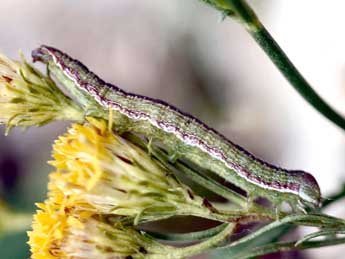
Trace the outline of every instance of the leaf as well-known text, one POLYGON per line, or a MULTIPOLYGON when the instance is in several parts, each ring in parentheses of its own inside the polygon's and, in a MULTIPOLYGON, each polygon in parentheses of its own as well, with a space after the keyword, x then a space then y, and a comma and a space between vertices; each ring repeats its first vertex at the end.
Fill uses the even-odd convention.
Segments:
POLYGON ((310 240, 311 239, 322 236, 326 236, 340 234, 345 234, 345 230, 344 229, 338 230, 340 229, 325 229, 327 230, 323 230, 308 234, 303 237, 303 238, 296 242, 295 246, 297 247, 301 245, 303 243, 310 240))
MULTIPOLYGON (((300 225, 324 227, 330 227, 338 225, 338 228, 345 227, 345 224, 343 220, 333 217, 325 215, 319 214, 311 214, 307 215, 294 215, 288 216, 278 221, 273 222, 257 230, 251 234, 244 237, 232 243, 225 247, 216 250, 211 252, 212 258, 249 258, 257 254, 266 254, 260 251, 267 251, 259 249, 267 249, 268 254, 271 250, 276 251, 280 251, 280 243, 266 244, 271 242, 273 237, 278 238, 281 234, 285 227, 288 227, 292 223, 300 225)), ((293 245, 289 250, 296 249, 294 241, 288 245, 290 246, 293 245)))
POLYGON ((161 240, 174 241, 197 241, 209 238, 215 235, 216 235, 225 229, 228 224, 224 223, 216 227, 201 231, 194 232, 182 234, 177 234, 171 233, 169 234, 156 232, 146 231, 147 234, 153 237, 161 240))

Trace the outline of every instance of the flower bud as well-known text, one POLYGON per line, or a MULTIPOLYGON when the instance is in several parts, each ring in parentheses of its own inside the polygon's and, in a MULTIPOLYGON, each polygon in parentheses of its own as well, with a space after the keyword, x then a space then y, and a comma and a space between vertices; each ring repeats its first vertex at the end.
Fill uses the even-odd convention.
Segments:
POLYGON ((68 207, 51 201, 51 199, 42 204, 38 204, 40 209, 34 217, 34 221, 32 226, 33 230, 28 232, 30 245, 32 254, 32 259, 58 259, 62 258, 67 259, 102 259, 157 258, 163 258, 170 249, 172 254, 175 248, 162 245, 131 226, 121 224, 121 218, 111 218, 99 215, 90 214, 77 210, 73 207, 68 207))
POLYGON ((65 96, 49 77, 45 76, 26 62, 23 57, 20 62, 13 61, 0 54, 0 122, 7 125, 6 135, 13 126, 23 126, 25 127, 35 125, 39 126, 54 120, 81 120, 83 115, 80 109, 72 100, 65 96))
POLYGON ((45 202, 37 205, 39 209, 35 215, 32 226, 32 231, 28 232, 29 239, 28 243, 31 249, 32 259, 145 259, 180 259, 189 257, 206 251, 222 243, 226 238, 234 229, 235 224, 229 224, 216 234, 208 239, 195 245, 179 248, 162 244, 158 242, 143 231, 137 229, 124 217, 112 215, 104 215, 82 210, 75 201, 74 197, 66 195, 57 189, 49 193, 49 197, 45 202))
POLYGON ((211 213, 209 206, 205 206, 203 199, 193 193, 182 184, 169 172, 142 150, 107 129, 106 121, 89 118, 90 123, 84 125, 74 124, 67 134, 61 137, 55 142, 53 156, 56 160, 49 162, 59 170, 51 176, 50 189, 58 188, 64 193, 73 196, 76 202, 89 204, 98 212, 104 214, 112 214, 135 217, 135 223, 142 219, 153 219, 149 217, 169 217, 175 215, 195 215, 207 217, 211 213))

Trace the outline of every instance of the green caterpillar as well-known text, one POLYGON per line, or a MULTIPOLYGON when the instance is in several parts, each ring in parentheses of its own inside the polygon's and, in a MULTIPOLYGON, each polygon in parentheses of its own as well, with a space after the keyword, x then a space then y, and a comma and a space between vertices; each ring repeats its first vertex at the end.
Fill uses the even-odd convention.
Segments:
POLYGON ((159 139, 168 150, 174 150, 177 154, 201 167, 212 171, 223 178, 246 191, 249 198, 264 197, 270 200, 274 205, 278 206, 284 201, 288 202, 294 209, 304 211, 305 206, 313 208, 320 206, 321 200, 320 188, 314 177, 307 172, 287 170, 270 164, 261 160, 227 139, 222 135, 195 118, 162 101, 126 92, 116 86, 106 83, 86 68, 83 64, 64 53, 54 48, 46 46, 42 46, 32 52, 33 61, 41 61, 47 64, 50 72, 73 96, 84 108, 89 113, 95 112, 106 118, 109 109, 112 109, 114 125, 123 130, 145 135, 150 138, 159 139))

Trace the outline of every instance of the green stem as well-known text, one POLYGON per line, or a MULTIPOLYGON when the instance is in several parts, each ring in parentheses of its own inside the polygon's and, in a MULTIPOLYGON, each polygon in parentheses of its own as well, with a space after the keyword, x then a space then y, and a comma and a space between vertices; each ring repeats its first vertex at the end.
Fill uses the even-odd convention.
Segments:
MULTIPOLYGON (((288 216, 278 221, 273 222, 240 239, 224 247, 218 249, 215 253, 219 256, 235 258, 251 258, 256 255, 260 255, 262 253, 256 254, 257 251, 265 251, 265 254, 272 251, 266 251, 266 247, 272 248, 271 246, 271 237, 272 233, 275 236, 276 231, 280 232, 281 227, 292 224, 320 227, 330 231, 336 229, 344 229, 345 225, 345 221, 344 220, 325 215, 311 214, 307 215, 294 215, 288 216), (264 247, 265 249, 259 250, 264 247), (270 244, 266 244, 270 242, 270 244)), ((302 247, 309 248, 305 244, 310 243, 307 241, 297 246, 296 245, 296 241, 292 242, 291 249, 299 249, 302 247)), ((276 245, 281 243, 273 243, 276 245)), ((279 250, 276 251, 282 251, 275 247, 279 250)), ((337 241, 333 241, 336 243, 337 241)))
POLYGON ((289 59, 274 39, 261 23, 253 11, 244 0, 224 0, 234 12, 236 16, 245 26, 247 30, 261 47, 280 71, 291 84, 306 101, 327 118, 341 128, 345 130, 345 119, 318 95, 289 59))
POLYGON ((345 197, 345 183, 343 183, 342 188, 339 192, 330 196, 326 199, 323 201, 322 208, 323 209, 336 202, 339 200, 344 199, 345 197))
POLYGON ((233 257, 235 259, 242 259, 255 257, 281 251, 303 250, 307 249, 318 248, 327 246, 331 246, 343 244, 345 243, 345 238, 329 238, 331 239, 327 239, 319 241, 311 241, 305 242, 300 245, 296 247, 295 242, 280 242, 266 245, 257 247, 253 249, 246 251, 233 257))
POLYGON ((292 63, 285 54, 266 29, 263 27, 258 31, 250 31, 251 34, 257 42, 271 59, 281 72, 291 84, 304 98, 308 102, 317 110, 327 118, 334 123, 340 127, 345 130, 345 121, 343 117, 338 113, 327 103, 317 94, 292 63))
POLYGON ((207 251, 208 250, 217 246, 222 242, 225 241, 226 237, 229 235, 234 231, 236 224, 228 224, 228 225, 223 231, 216 235, 210 238, 205 241, 198 244, 178 249, 176 253, 175 251, 176 258, 183 258, 188 257, 202 253, 207 251))
POLYGON ((226 228, 228 224, 227 223, 223 223, 223 224, 217 226, 206 230, 199 231, 187 233, 179 233, 181 234, 173 233, 165 233, 149 231, 146 231, 147 234, 157 239, 169 241, 181 241, 179 242, 187 241, 191 241, 202 240, 213 237, 214 236, 222 231, 226 228))
MULTIPOLYGON (((343 186, 341 190, 337 193, 328 197, 323 203, 321 208, 318 210, 316 211, 321 211, 332 204, 340 200, 341 199, 345 198, 345 184, 343 184, 343 186)), ((297 228, 297 225, 293 225, 289 224, 290 225, 283 225, 279 227, 279 229, 271 235, 270 240, 272 242, 277 242, 280 238, 288 233, 294 229, 297 228)))
POLYGON ((326 227, 340 227, 345 225, 344 221, 340 219, 325 215, 310 214, 308 215, 294 215, 288 216, 278 221, 273 222, 259 229, 251 234, 244 237, 239 240, 232 243, 226 247, 234 247, 248 242, 266 234, 279 227, 286 224, 294 224, 307 226, 326 227))

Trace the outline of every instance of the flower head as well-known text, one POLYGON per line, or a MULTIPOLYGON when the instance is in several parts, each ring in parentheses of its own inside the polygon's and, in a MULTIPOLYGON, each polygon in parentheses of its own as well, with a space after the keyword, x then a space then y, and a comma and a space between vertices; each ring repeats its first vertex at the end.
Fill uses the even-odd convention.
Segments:
POLYGON ((8 132, 13 126, 23 126, 42 125, 53 120, 67 119, 80 120, 82 117, 82 113, 79 107, 70 99, 64 95, 49 77, 45 76, 26 62, 23 57, 20 62, 13 61, 0 54, 0 123, 6 124, 8 128, 8 132))
POLYGON ((125 218, 116 216, 102 215, 87 211, 81 210, 75 202, 73 197, 66 195, 60 191, 56 190, 49 193, 49 198, 43 203, 37 204, 39 209, 35 214, 32 226, 32 231, 28 232, 30 246, 32 255, 31 259, 96 259, 110 259, 147 258, 162 258, 165 252, 169 251, 172 253, 176 250, 172 247, 162 245, 126 223, 125 218))
POLYGON ((60 189, 64 193, 74 197, 74 201, 80 204, 87 204, 90 211, 90 206, 100 213, 136 217, 137 222, 141 217, 156 215, 164 216, 181 215, 196 215, 208 213, 208 209, 202 206, 202 198, 192 194, 189 190, 167 171, 142 150, 107 129, 105 121, 89 118, 90 123, 82 125, 75 123, 68 133, 55 142, 53 156, 56 160, 49 162, 59 170, 51 176, 50 189, 60 189))
POLYGON ((103 259, 120 258, 149 258, 153 255, 160 255, 162 259, 165 253, 163 252, 169 249, 149 238, 143 233, 134 229, 132 226, 125 226, 120 223, 122 222, 109 222, 105 221, 100 218, 95 217, 82 221, 82 227, 68 227, 66 230, 66 235, 63 239, 61 246, 56 249, 56 253, 62 252, 64 254, 69 258, 91 259, 92 258, 103 259))

